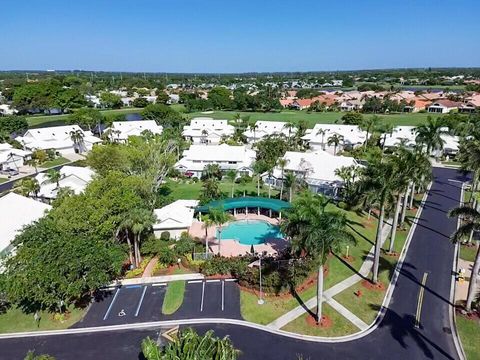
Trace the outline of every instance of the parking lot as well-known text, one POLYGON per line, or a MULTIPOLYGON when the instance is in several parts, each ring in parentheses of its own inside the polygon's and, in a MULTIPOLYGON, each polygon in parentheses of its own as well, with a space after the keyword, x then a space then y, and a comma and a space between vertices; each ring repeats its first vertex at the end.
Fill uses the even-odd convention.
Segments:
POLYGON ((161 311, 165 294, 168 284, 165 283, 123 286, 104 290, 99 293, 82 321, 76 324, 75 327, 82 327, 123 324, 138 322, 143 322, 178 319, 217 317, 228 318, 241 318, 240 311, 240 296, 238 287, 234 279, 220 280, 196 280, 186 281, 184 300, 180 308, 173 315, 163 315, 161 311))

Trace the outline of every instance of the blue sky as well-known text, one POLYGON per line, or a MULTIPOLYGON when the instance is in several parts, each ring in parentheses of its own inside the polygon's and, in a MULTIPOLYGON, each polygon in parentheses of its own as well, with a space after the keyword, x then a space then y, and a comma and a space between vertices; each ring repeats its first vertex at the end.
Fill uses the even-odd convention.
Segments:
POLYGON ((44 0, 0 0, 0 70, 19 69, 73 69, 158 72, 207 72, 292 71, 334 70, 406 67, 480 66, 480 0, 359 0, 329 1, 237 0, 80 0, 76 1, 44 0))

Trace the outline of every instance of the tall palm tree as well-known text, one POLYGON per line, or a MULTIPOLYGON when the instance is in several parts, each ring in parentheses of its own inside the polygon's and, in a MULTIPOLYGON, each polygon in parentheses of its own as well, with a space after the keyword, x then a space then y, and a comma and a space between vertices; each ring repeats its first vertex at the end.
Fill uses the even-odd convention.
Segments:
POLYGON ((332 134, 327 140, 327 144, 330 146, 334 145, 334 154, 336 157, 337 151, 337 147, 344 141, 344 137, 342 135, 336 134, 332 134))
POLYGON ((208 258, 209 247, 208 244, 208 228, 214 225, 214 223, 209 214, 207 214, 202 216, 202 220, 203 224, 202 226, 205 230, 205 260, 209 259, 208 258))
POLYGON ((128 213, 123 225, 131 231, 133 235, 133 251, 134 263, 135 267, 139 266, 141 262, 140 246, 142 234, 151 229, 153 225, 157 220, 154 214, 150 210, 142 208, 134 208, 128 213))
POLYGON ((70 137, 74 145, 74 149, 75 149, 80 153, 82 153, 84 149, 84 132, 78 129, 70 132, 70 137))
POLYGON ((326 132, 326 130, 324 129, 319 129, 316 134, 317 135, 321 134, 322 138, 321 143, 322 150, 325 150, 325 144, 324 139, 326 132))
MULTIPOLYGON (((478 186, 480 174, 480 140, 472 139, 466 139, 461 142, 458 154, 458 159, 461 164, 462 170, 470 171, 473 173, 472 180, 472 189, 470 199, 469 201, 472 201, 474 193, 478 190, 478 186)), ((474 200, 475 204, 477 202, 474 200)))
POLYGON ((234 195, 234 191, 235 181, 237 177, 237 171, 234 169, 230 169, 232 170, 228 170, 225 175, 230 182, 231 182, 232 186, 231 191, 231 196, 233 199, 234 195))
POLYGON ((394 128, 392 123, 382 123, 384 124, 380 124, 376 129, 378 132, 382 134, 382 145, 381 147, 383 152, 385 148, 385 144, 387 136, 387 135, 391 134, 394 128))
POLYGON ((221 240, 222 226, 226 223, 232 219, 232 216, 221 208, 212 208, 210 209, 209 210, 209 218, 211 219, 212 223, 218 227, 218 253, 220 256, 221 252, 221 240))
POLYGON ((425 146, 427 155, 430 155, 432 151, 437 150, 441 150, 445 142, 442 136, 447 133, 444 122, 439 118, 433 118, 429 116, 426 123, 421 125, 416 128, 416 142, 421 144, 425 146))
POLYGON ((293 193, 293 189, 294 189, 296 181, 296 177, 294 173, 290 171, 288 171, 282 180, 285 184, 285 186, 288 190, 289 188, 289 202, 292 202, 293 193))
POLYGON ((299 196, 294 202, 291 210, 287 211, 286 218, 281 225, 282 232, 291 238, 292 250, 295 254, 300 256, 305 255, 316 259, 318 265, 317 280, 317 301, 316 318, 317 324, 321 321, 322 315, 323 279, 324 267, 329 253, 339 251, 342 245, 349 243, 355 243, 355 237, 346 230, 347 221, 345 215, 339 212, 335 212, 325 211, 329 201, 326 197, 306 191, 299 196))
POLYGON ((28 177, 29 178, 24 178, 15 183, 14 191, 24 196, 31 196, 38 197, 38 193, 40 190, 40 185, 37 179, 28 177))
POLYGON ((288 130, 288 142, 291 143, 291 136, 292 130, 296 128, 295 124, 291 122, 288 122, 284 124, 284 129, 288 130))
POLYGON ((378 275, 380 255, 382 244, 382 231, 384 223, 386 205, 393 202, 393 195, 396 190, 397 180, 397 175, 396 168, 391 161, 384 157, 383 159, 370 163, 364 168, 359 185, 359 189, 366 195, 370 196, 370 200, 373 200, 378 203, 379 211, 379 216, 375 244, 374 261, 372 275, 372 283, 378 283, 378 275))
POLYGON ((208 131, 205 129, 203 129, 201 133, 201 142, 205 144, 207 143, 208 131))
POLYGON ((47 181, 51 183, 55 183, 58 188, 59 186, 59 181, 60 181, 62 177, 61 172, 55 169, 51 169, 47 171, 46 175, 47 181))
POLYGON ((282 178, 280 193, 280 200, 284 199, 283 198, 284 183, 283 178, 284 180, 284 174, 285 168, 288 163, 288 160, 284 158, 279 158, 277 161, 277 166, 279 166, 281 171, 281 180, 282 178))
POLYGON ((256 130, 258 129, 258 125, 255 123, 251 125, 250 124, 250 128, 253 132, 253 142, 255 145, 256 139, 256 130))
POLYGON ((380 123, 380 118, 376 115, 372 115, 374 116, 363 118, 362 120, 359 127, 366 132, 366 139, 364 145, 365 149, 368 143, 369 135, 375 130, 373 129, 377 128, 379 123, 380 123))
MULTIPOLYGON (((480 212, 477 210, 469 206, 461 206, 451 210, 448 215, 450 217, 460 217, 463 221, 462 225, 452 234, 451 239, 454 243, 461 241, 468 237, 474 231, 480 231, 480 212)), ((477 246, 477 251, 470 279, 466 303, 466 310, 471 311, 473 302, 478 289, 480 266, 480 246, 477 246)))

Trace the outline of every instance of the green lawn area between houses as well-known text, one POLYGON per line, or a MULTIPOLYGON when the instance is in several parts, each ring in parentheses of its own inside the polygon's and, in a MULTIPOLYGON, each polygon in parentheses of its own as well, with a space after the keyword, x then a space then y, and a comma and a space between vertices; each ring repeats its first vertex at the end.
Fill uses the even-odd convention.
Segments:
POLYGON ((0 178, 0 184, 3 183, 7 182, 8 180, 9 182, 9 179, 1 177, 0 178))
POLYGON ((471 245, 467 245, 461 244, 459 249, 460 253, 459 255, 461 259, 472 262, 475 260, 476 255, 477 251, 477 247, 473 244, 471 245))
POLYGON ((68 309, 68 314, 63 322, 59 319, 54 319, 54 314, 46 311, 40 313, 40 321, 37 323, 34 318, 34 314, 27 314, 21 311, 21 309, 15 308, 10 308, 6 310, 6 312, 0 314, 0 333, 22 332, 29 331, 52 330, 59 330, 68 328, 81 319, 86 311, 85 309, 76 308, 72 306, 68 309))
POLYGON ((183 302, 185 290, 185 281, 174 281, 168 283, 168 286, 165 295, 162 307, 162 313, 166 315, 172 314, 178 310, 183 302))
POLYGON ((480 339, 480 319, 468 319, 461 315, 456 315, 456 322, 457 328, 467 360, 480 360, 480 353, 479 349, 480 339))
POLYGON ((44 168, 44 169, 53 167, 65 164, 71 162, 71 161, 63 157, 59 157, 53 160, 47 161, 39 165, 39 168, 44 168))

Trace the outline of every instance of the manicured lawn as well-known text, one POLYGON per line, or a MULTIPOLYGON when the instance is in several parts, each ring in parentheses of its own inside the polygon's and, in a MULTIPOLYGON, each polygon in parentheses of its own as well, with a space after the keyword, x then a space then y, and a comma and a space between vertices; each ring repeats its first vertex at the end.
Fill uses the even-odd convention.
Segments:
MULTIPOLYGON (((313 316, 307 312, 282 328, 282 330, 307 335, 331 337, 351 334, 360 331, 359 329, 334 309, 325 302, 322 306, 322 315, 328 317, 332 322, 332 326, 324 328, 312 326, 307 323, 306 318, 313 316)), ((312 311, 313 313, 316 309, 315 307, 312 311)))
POLYGON ((162 309, 162 313, 166 315, 170 315, 177 311, 183 302, 184 295, 185 289, 185 281, 175 281, 167 283, 168 285, 164 299, 162 309))
POLYGON ((55 159, 50 161, 46 161, 40 165, 39 166, 39 167, 44 168, 48 168, 57 166, 65 164, 70 162, 71 161, 67 159, 62 157, 59 157, 55 159))
POLYGON ((472 320, 468 319, 461 315, 457 315, 456 320, 457 327, 464 351, 468 360, 480 360, 480 353, 479 349, 480 339, 480 320, 472 320))
MULTIPOLYGON (((64 114, 62 115, 35 115, 27 117, 27 121, 30 128, 35 127, 40 127, 48 125, 53 126, 64 125, 65 121, 69 114, 64 114)), ((139 113, 142 109, 140 108, 124 108, 126 109, 103 110, 101 111, 103 115, 107 116, 111 115, 120 114, 139 113)))
POLYGON ((477 247, 474 245, 470 246, 464 245, 460 245, 460 258, 464 260, 473 262, 475 259, 477 252, 477 247))
MULTIPOLYGON (((316 123, 326 123, 324 124, 334 123, 340 120, 345 113, 337 112, 309 113, 305 111, 301 111, 285 110, 286 111, 268 113, 260 112, 239 112, 243 116, 250 116, 250 120, 277 121, 291 122, 295 123, 301 120, 305 120, 311 129, 316 123)), ((379 115, 384 120, 395 125, 411 125, 413 126, 421 124, 425 122, 428 116, 426 113, 403 113, 399 114, 379 115)), ((197 112, 185 114, 190 118, 201 116, 204 117, 211 117, 215 119, 223 119, 232 120, 238 112, 234 111, 215 111, 206 113, 197 112)), ((373 116, 368 113, 363 116, 373 116)))
POLYGON ((9 179, 0 177, 0 184, 3 183, 7 182, 9 179))
POLYGON ((71 326, 75 323, 80 320, 85 312, 85 310, 71 307, 69 310, 70 312, 64 321, 54 320, 52 313, 44 312, 40 312, 40 320, 37 327, 33 314, 26 314, 17 308, 12 308, 8 310, 0 315, 0 333, 31 331, 44 330, 54 330, 65 329, 71 326))
MULTIPOLYGON (((170 179, 167 183, 168 190, 172 192, 168 194, 175 199, 198 199, 202 188, 202 181, 194 182, 191 180, 184 180, 176 182, 170 179)), ((243 196, 244 191, 246 195, 255 196, 257 195, 257 187, 256 182, 252 182, 244 184, 235 184, 234 193, 236 197, 243 196)), ((231 196, 232 183, 228 181, 221 181, 219 184, 220 189, 226 198, 231 196)), ((268 197, 268 186, 260 186, 260 195, 263 196, 268 197)), ((279 192, 272 188, 270 196, 275 197, 279 192)))

